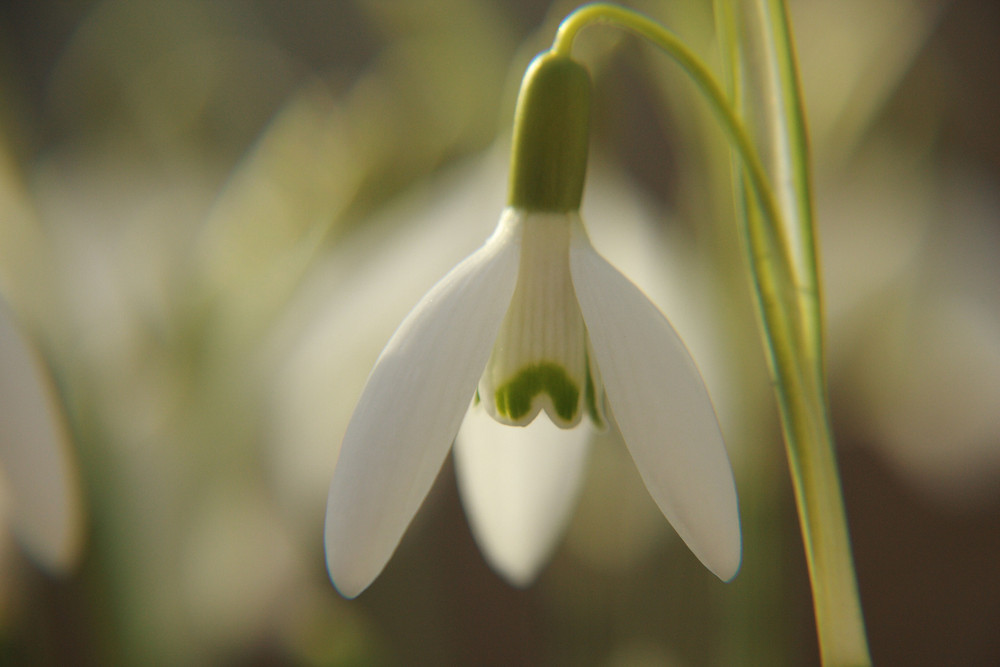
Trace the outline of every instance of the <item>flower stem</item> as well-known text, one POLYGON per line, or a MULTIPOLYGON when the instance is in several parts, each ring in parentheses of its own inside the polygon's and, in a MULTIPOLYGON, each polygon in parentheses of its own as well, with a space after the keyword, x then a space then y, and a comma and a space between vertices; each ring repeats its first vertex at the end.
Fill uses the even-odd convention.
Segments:
MULTIPOLYGON (((767 271, 757 270, 757 296, 769 345, 768 352, 778 398, 811 581, 823 665, 871 665, 857 587, 827 407, 823 359, 821 303, 814 236, 809 157, 802 100, 790 28, 783 0, 729 0, 740 37, 736 63, 744 80, 740 91, 747 113, 756 112, 754 133, 757 144, 767 150, 766 168, 778 190, 776 194, 784 216, 778 222, 787 226, 793 264, 787 268, 797 284, 811 287, 776 296, 767 289, 775 288, 767 271)), ((751 205, 745 207, 745 232, 758 265, 767 252, 766 242, 757 228, 772 222, 759 219, 751 205)))
MULTIPOLYGON (((650 19, 636 12, 611 4, 595 3, 584 6, 567 16, 560 25, 551 50, 561 56, 570 57, 573 41, 582 28, 595 23, 613 24, 631 31, 646 39, 672 57, 704 95, 743 162, 751 190, 768 220, 776 223, 769 226, 768 232, 778 235, 768 243, 783 254, 788 252, 789 244, 783 237, 785 226, 777 223, 781 215, 768 181, 764 167, 745 128, 734 112, 725 94, 708 69, 676 36, 650 19)), ((784 266, 792 266, 792 257, 784 257, 780 264, 784 266)))
POLYGON ((597 23, 618 25, 643 37, 672 57, 702 92, 730 140, 740 162, 736 186, 743 205, 743 227, 766 350, 775 386, 811 582, 822 663, 828 666, 871 665, 867 644, 828 413, 822 352, 821 311, 803 114, 789 30, 782 0, 761 0, 762 41, 778 71, 776 105, 768 109, 766 124, 781 139, 779 149, 771 151, 768 171, 737 111, 705 65, 672 33, 639 13, 603 2, 587 5, 568 15, 558 30, 551 51, 570 58, 574 39, 585 26, 597 23), (778 194, 772 187, 769 173, 784 185, 778 194))

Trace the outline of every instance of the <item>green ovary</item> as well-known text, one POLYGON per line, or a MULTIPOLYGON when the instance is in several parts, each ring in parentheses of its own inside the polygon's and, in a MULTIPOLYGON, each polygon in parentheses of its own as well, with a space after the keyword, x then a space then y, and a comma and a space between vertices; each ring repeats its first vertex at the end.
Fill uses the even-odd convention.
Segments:
POLYGON ((578 409, 580 390, 560 365, 548 362, 534 364, 520 371, 516 377, 497 388, 495 392, 495 400, 497 413, 515 421, 519 420, 530 412, 534 398, 541 393, 547 393, 551 399, 556 414, 566 422, 573 422, 578 409))

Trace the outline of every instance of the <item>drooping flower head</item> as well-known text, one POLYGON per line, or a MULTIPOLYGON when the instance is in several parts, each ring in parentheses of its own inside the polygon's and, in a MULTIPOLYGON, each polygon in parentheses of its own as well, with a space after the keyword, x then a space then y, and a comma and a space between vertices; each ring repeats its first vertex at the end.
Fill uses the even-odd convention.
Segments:
MULTIPOLYGON (((516 430, 542 418, 562 429, 617 426, 654 501, 698 558, 724 581, 736 575, 741 551, 736 494, 732 474, 712 404, 693 360, 667 320, 645 295, 592 248, 579 215, 587 162, 590 80, 585 68, 568 58, 547 52, 534 60, 525 77, 517 107, 508 204, 495 231, 484 246, 453 269, 413 309, 387 344, 371 373, 346 432, 329 493, 325 537, 328 571, 335 585, 346 597, 358 596, 381 572, 430 488, 464 420, 484 411, 494 420, 516 430)), ((496 514, 482 507, 484 497, 466 480, 460 487, 480 544, 492 564, 515 583, 528 583, 547 549, 535 549, 518 563, 510 559, 500 532, 482 524, 496 514)), ((553 495, 564 505, 581 473, 577 448, 553 436, 554 450, 567 453, 566 475, 553 495)), ((556 520, 531 527, 539 543, 551 544, 562 523, 556 520)), ((553 479, 523 470, 516 483, 555 484, 553 479)), ((487 447, 483 442, 462 450, 464 459, 487 447)), ((462 437, 476 438, 479 431, 466 425, 462 437)), ((467 463, 457 466, 458 474, 478 467, 467 463)))

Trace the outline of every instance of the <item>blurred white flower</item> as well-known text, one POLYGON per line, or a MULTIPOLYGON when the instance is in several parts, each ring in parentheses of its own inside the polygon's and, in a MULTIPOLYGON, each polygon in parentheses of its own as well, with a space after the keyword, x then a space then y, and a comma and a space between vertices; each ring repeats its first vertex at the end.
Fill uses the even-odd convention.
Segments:
POLYGON ((39 564, 56 574, 65 572, 77 562, 82 544, 82 503, 75 461, 69 446, 69 438, 54 387, 40 356, 17 326, 6 304, 0 300, 0 468, 4 508, 9 514, 14 532, 25 549, 39 564))
MULTIPOLYGON (((825 290, 831 379, 835 411, 846 415, 844 430, 873 447, 905 478, 938 500, 953 503, 975 503, 995 497, 1000 466, 1000 316, 997 222, 1000 212, 994 181, 942 160, 936 146, 944 99, 916 107, 904 96, 915 80, 928 76, 917 57, 927 57, 928 38, 944 19, 949 3, 906 0, 847 1, 838 3, 804 2, 790 6, 796 29, 816 173, 816 201, 825 290), (903 88, 903 103, 914 112, 897 136, 897 114, 885 108, 903 88)), ((945 79, 959 65, 943 61, 945 79)))
POLYGON ((995 259, 1000 250, 1000 239, 995 228, 1000 210, 992 185, 964 174, 948 182, 922 169, 887 168, 900 162, 896 154, 888 152, 862 162, 841 190, 839 198, 855 202, 854 207, 826 202, 828 223, 823 229, 828 274, 831 334, 831 356, 834 384, 850 384, 850 391, 842 390, 842 404, 857 420, 855 428, 867 440, 877 444, 889 462, 924 489, 949 502, 978 502, 995 494, 1000 465, 1000 303, 996 286, 1000 280, 995 259))
MULTIPOLYGON (((480 408, 502 423, 525 427, 542 410, 561 428, 576 426, 585 410, 594 424, 603 427, 605 397, 652 497, 695 554, 722 579, 730 579, 739 567, 740 543, 735 486, 714 410, 698 371, 677 334, 648 298, 594 251, 577 214, 536 213, 507 208, 494 235, 431 290, 404 321, 377 361, 346 432, 328 498, 326 528, 327 564, 332 579, 342 593, 352 597, 364 590, 384 567, 431 486, 475 394, 473 413, 480 408)), ((538 457, 528 465, 513 464, 518 471, 535 469, 534 477, 520 476, 530 495, 551 491, 555 498, 544 508, 560 512, 576 488, 582 467, 550 489, 553 480, 566 473, 562 457, 538 457)), ((504 514, 480 510, 494 498, 466 480, 464 497, 478 535, 492 533, 492 524, 504 514)), ((535 557, 543 555, 561 521, 556 517, 530 541, 544 546, 526 551, 535 557)), ((516 558, 507 578, 522 583, 532 577, 539 564, 516 558)), ((490 561, 503 572, 509 555, 494 554, 490 561)), ((464 447, 464 458, 476 456, 483 448, 464 447)), ((480 538, 480 545, 489 552, 495 540, 480 538)), ((458 472, 478 470, 466 461, 458 472)), ((580 445, 565 443, 571 452, 580 445)))

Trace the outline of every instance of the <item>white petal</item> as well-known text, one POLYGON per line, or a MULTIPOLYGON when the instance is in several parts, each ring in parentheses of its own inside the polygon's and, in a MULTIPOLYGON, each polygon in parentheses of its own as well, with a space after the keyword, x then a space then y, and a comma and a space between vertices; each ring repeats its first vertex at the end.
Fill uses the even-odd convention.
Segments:
POLYGON ((710 569, 724 581, 733 577, 738 569, 741 555, 738 509, 732 473, 714 410, 697 368, 677 334, 656 307, 634 285, 594 251, 579 223, 575 227, 570 253, 574 285, 612 413, 651 496, 691 550, 710 569))
POLYGON ((16 534, 29 553, 43 565, 57 572, 62 572, 72 566, 78 556, 82 539, 82 524, 80 491, 68 437, 51 383, 37 354, 17 329, 5 304, 0 303, 0 463, 16 534))
POLYGON ((515 286, 519 252, 518 228, 505 218, 486 245, 456 267, 432 289, 405 319, 382 353, 369 378, 347 430, 328 496, 325 537, 328 570, 335 585, 346 597, 354 597, 364 590, 384 567, 433 482, 460 425, 487 360, 515 286))
POLYGON ((480 404, 469 410, 456 439, 454 457, 460 495, 476 541, 490 565, 514 586, 524 587, 531 583, 554 549, 567 524, 582 482, 591 430, 582 426, 572 429, 560 429, 542 414, 526 427, 503 425, 492 419, 480 404))

